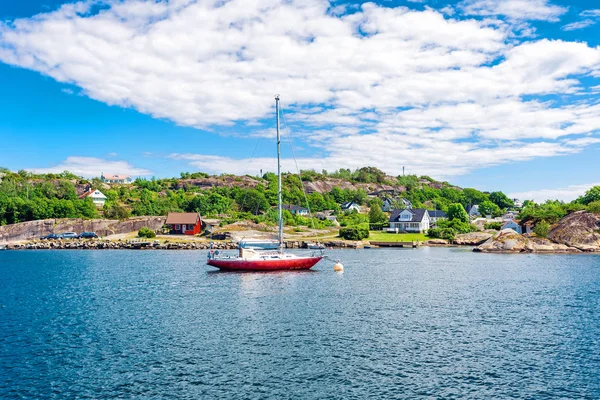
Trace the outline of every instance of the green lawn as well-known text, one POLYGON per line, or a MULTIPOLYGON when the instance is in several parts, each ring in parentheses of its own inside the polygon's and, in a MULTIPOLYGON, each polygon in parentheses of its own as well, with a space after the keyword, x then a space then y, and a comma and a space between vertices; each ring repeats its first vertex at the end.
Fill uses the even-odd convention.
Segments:
POLYGON ((413 233, 406 233, 402 234, 388 233, 380 231, 370 231, 369 241, 380 242, 402 242, 421 241, 425 241, 429 239, 425 234, 413 233))

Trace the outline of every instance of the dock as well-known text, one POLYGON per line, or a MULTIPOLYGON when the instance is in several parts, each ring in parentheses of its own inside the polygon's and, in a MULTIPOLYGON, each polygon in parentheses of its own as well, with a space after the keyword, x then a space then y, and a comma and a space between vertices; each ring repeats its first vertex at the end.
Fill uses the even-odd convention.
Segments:
POLYGON ((373 246, 384 247, 391 247, 410 248, 416 248, 421 244, 417 241, 413 241, 411 242, 371 242, 369 243, 373 246))

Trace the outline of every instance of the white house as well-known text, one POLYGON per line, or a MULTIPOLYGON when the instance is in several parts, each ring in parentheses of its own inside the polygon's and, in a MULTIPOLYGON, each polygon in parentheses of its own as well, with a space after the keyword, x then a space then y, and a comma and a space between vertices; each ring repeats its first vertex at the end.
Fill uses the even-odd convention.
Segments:
POLYGON ((394 200, 390 198, 385 198, 383 201, 383 206, 382 204, 381 210, 385 212, 388 212, 392 210, 394 206, 394 200))
POLYGON ((361 210, 360 206, 357 203, 353 202, 348 202, 341 205, 341 209, 344 211, 350 211, 355 210, 358 212, 362 211, 361 210))
POLYGON ((471 205, 473 206, 468 206, 466 209, 466 211, 470 218, 473 218, 481 216, 480 212, 479 211, 479 205, 471 205))
POLYGON ((309 215, 309 210, 306 208, 300 206, 294 205, 283 205, 282 208, 289 211, 294 215, 307 216, 309 215))
POLYGON ((389 232, 424 232, 430 228, 430 219, 428 210, 422 209, 404 209, 400 210, 393 210, 389 220, 390 222, 390 227, 386 230, 389 232))
POLYGON ((502 230, 507 229, 512 229, 517 232, 517 233, 522 234, 522 229, 520 225, 514 220, 509 220, 504 223, 501 228, 502 230))
POLYGON ((502 216, 502 220, 505 221, 513 220, 517 218, 518 214, 518 212, 512 211, 508 211, 502 216))
POLYGON ((105 183, 129 184, 133 182, 131 176, 127 175, 103 174, 102 172, 101 176, 101 180, 105 183))
POLYGON ((387 212, 389 212, 393 210, 396 205, 400 204, 402 205, 406 208, 412 208, 412 204, 409 200, 402 198, 397 198, 399 197, 394 198, 386 197, 383 201, 382 211, 387 212))
POLYGON ((428 210, 428 215, 430 220, 430 224, 431 226, 435 226, 439 220, 448 218, 447 217, 446 215, 447 214, 442 211, 438 210, 428 210))
POLYGON ((513 200, 513 204, 515 208, 519 209, 523 207, 523 204, 519 199, 515 198, 513 199, 511 200, 513 200))
POLYGON ((80 200, 88 197, 92 199, 93 202, 96 206, 103 207, 105 202, 107 198, 105 195, 98 190, 91 189, 79 196, 80 200))

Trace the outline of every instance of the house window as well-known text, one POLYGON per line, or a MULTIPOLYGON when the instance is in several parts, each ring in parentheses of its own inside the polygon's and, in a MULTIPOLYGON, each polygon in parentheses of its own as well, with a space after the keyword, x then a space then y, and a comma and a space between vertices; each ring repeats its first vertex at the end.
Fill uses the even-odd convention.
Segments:
POLYGON ((175 230, 179 231, 181 228, 181 226, 179 225, 175 225, 175 230))

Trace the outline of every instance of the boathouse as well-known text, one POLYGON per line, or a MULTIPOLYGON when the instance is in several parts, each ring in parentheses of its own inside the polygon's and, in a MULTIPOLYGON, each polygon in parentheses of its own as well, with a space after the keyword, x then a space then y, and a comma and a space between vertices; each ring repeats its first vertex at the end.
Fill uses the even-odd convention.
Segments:
POLYGON ((201 231, 202 222, 199 213, 182 213, 170 212, 167 217, 166 224, 169 228, 169 234, 179 234, 192 235, 199 234, 201 231))

